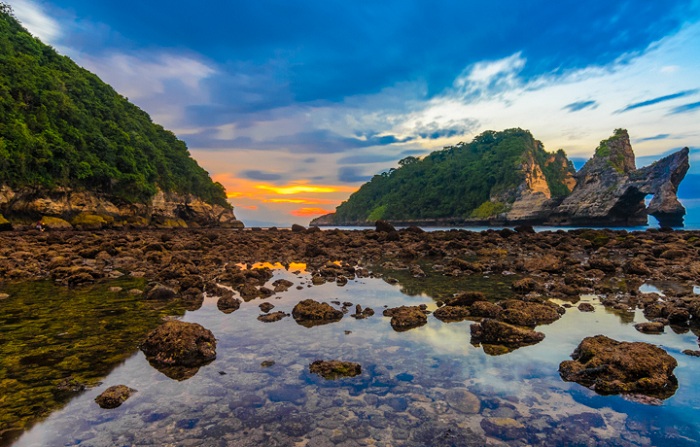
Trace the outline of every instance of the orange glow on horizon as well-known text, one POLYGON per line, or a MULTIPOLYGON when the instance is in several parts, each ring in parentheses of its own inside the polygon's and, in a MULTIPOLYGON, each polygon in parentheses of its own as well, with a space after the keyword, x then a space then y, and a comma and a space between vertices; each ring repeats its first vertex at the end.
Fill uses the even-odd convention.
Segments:
MULTIPOLYGON (((282 186, 277 186, 264 184, 261 184, 254 186, 258 189, 275 193, 281 195, 291 195, 303 193, 327 193, 342 192, 348 189, 343 186, 333 186, 301 184, 293 184, 282 186)), ((353 192, 354 188, 352 188, 353 192)))
POLYGON ((330 210, 321 208, 313 207, 306 207, 291 211, 290 214, 296 217, 302 217, 317 216, 326 214, 334 212, 334 210, 330 210))

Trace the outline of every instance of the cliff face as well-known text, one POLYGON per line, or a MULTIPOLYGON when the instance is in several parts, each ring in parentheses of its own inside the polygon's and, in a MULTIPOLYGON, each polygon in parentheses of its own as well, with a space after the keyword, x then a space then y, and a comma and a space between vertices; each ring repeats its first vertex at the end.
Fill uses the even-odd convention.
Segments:
POLYGON ((25 188, 15 190, 4 185, 0 189, 0 214, 8 217, 18 227, 25 226, 40 220, 51 222, 47 225, 65 228, 94 229, 125 226, 138 227, 211 227, 242 228, 243 224, 236 219, 232 209, 207 203, 196 197, 167 193, 159 190, 148 203, 121 203, 106 195, 89 191, 60 188, 49 190, 41 190, 25 188))
POLYGON ((688 147, 644 168, 636 170, 634 153, 626 130, 617 130, 614 136, 601 142, 594 155, 576 175, 577 184, 572 193, 558 207, 553 210, 547 223, 555 225, 591 225, 620 226, 646 225, 648 213, 657 218, 661 226, 682 226, 685 209, 678 200, 676 194, 679 185, 689 168, 688 147), (649 195, 653 196, 648 208, 643 200, 649 195))

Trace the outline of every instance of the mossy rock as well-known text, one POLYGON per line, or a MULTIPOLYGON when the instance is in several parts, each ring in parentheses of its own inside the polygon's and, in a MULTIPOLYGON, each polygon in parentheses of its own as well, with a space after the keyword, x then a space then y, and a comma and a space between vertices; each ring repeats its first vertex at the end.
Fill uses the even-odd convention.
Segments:
POLYGON ((13 229, 12 225, 1 213, 0 215, 0 231, 9 231, 13 229))
POLYGON ((82 230, 96 230, 101 229, 110 225, 114 221, 113 217, 93 214, 87 213, 81 213, 72 220, 72 225, 76 228, 82 230))
POLYGON ((143 216, 132 216, 127 219, 126 222, 127 225, 137 228, 145 228, 149 226, 149 219, 143 216))
POLYGON ((45 216, 40 220, 47 229, 72 229, 73 227, 69 222, 63 219, 56 217, 49 216, 45 216))
POLYGON ((309 365, 309 369, 311 373, 316 374, 327 380, 335 380, 344 377, 354 377, 362 373, 361 365, 357 363, 334 360, 329 361, 317 360, 309 365))

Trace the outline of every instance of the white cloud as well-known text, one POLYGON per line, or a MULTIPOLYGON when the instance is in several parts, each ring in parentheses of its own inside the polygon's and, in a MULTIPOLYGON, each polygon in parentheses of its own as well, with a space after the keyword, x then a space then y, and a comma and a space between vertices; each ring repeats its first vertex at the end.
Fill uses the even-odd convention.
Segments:
POLYGON ((31 0, 10 0, 9 3, 13 10, 15 15, 29 32, 40 39, 45 43, 54 45, 62 34, 60 26, 57 21, 50 17, 39 3, 31 0))

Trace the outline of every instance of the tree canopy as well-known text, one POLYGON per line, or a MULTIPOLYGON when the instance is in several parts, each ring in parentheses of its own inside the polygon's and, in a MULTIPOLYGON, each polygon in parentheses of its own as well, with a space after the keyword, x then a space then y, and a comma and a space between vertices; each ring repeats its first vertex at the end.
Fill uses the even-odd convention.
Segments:
POLYGON ((147 201, 159 188, 167 192, 194 195, 208 202, 230 208, 223 185, 213 182, 206 171, 191 157, 186 144, 160 125, 153 123, 148 114, 131 103, 95 75, 32 36, 14 17, 8 5, 0 3, 0 185, 54 189, 58 187, 82 188, 106 194, 129 203, 147 201))

